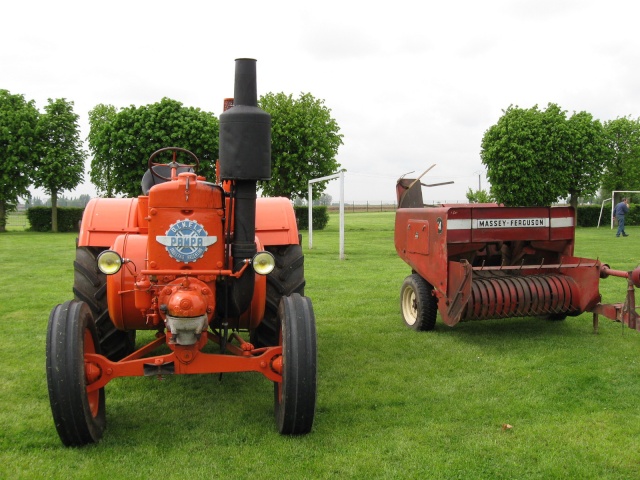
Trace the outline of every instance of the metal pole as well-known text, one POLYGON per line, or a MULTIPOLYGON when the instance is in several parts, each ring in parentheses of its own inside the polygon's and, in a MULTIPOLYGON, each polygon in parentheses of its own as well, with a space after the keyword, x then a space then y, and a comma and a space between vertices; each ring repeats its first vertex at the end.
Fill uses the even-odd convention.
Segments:
MULTIPOLYGON (((599 228, 601 221, 602 214, 603 212, 604 206, 606 202, 612 200, 610 199, 605 199, 602 203, 601 210, 598 222, 597 228, 599 228)), ((612 222, 614 221, 612 220, 611 220, 612 222)))
POLYGON ((312 189, 311 184, 317 182, 339 178, 340 180, 340 254, 340 260, 344 259, 344 171, 341 171, 340 173, 314 179, 308 181, 309 189, 309 248, 312 249, 312 189))
POLYGON ((340 223, 339 227, 340 231, 339 235, 340 249, 340 259, 344 260, 345 256, 344 251, 344 171, 341 171, 339 175, 340 183, 340 223))
POLYGON ((308 187, 308 227, 309 245, 309 249, 312 249, 312 235, 313 237, 312 230, 312 186, 311 182, 309 182, 308 187))

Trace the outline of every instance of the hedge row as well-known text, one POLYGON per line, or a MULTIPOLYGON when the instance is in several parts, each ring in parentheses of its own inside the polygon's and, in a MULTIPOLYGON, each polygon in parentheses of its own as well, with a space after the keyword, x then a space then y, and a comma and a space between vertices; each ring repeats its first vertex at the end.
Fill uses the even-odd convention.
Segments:
MULTIPOLYGON (((84 209, 75 207, 58 207, 58 231, 63 232, 77 231, 84 209)), ((42 232, 51 231, 51 207, 33 207, 28 209, 27 214, 32 230, 42 232)), ((601 206, 593 205, 578 206, 577 227, 597 227, 601 212, 601 206)), ((313 229, 320 230, 324 229, 328 223, 329 219, 328 211, 326 206, 315 206, 313 210, 313 229)), ((296 219, 300 230, 308 230, 308 207, 294 207, 296 219)), ((632 204, 626 220, 627 225, 640 225, 640 205, 632 204)), ((601 226, 610 224, 610 208, 608 204, 602 212, 601 226)))
MULTIPOLYGON (((58 207, 58 232, 67 232, 78 231, 78 225, 82 218, 84 208, 70 207, 58 207)), ((51 207, 32 207, 27 210, 28 218, 31 226, 31 230, 35 231, 44 232, 51 231, 51 207)), ((313 228, 319 230, 324 229, 328 222, 329 218, 326 206, 313 207, 313 228)), ((300 230, 308 230, 308 207, 295 207, 295 215, 300 230)))
MULTIPOLYGON (((327 208, 326 206, 314 206, 312 212, 312 228, 315 230, 321 230, 325 228, 328 223, 329 219, 327 208)), ((308 230, 308 207, 294 207, 297 222, 299 230, 308 230)))
MULTIPOLYGON (((578 206, 577 219, 577 226, 582 227, 594 227, 598 226, 598 222, 602 209, 602 217, 600 221, 601 226, 610 225, 611 219, 611 206, 606 204, 603 211, 601 206, 593 205, 578 206)), ((640 225, 640 205, 631 204, 630 207, 630 211, 625 220, 626 225, 640 225)))
MULTIPOLYGON (((78 231, 78 227, 83 215, 84 208, 74 207, 57 207, 58 227, 58 232, 71 232, 78 231)), ((44 232, 48 232, 52 230, 51 218, 52 216, 52 211, 51 207, 32 207, 27 210, 28 218, 32 231, 44 232)))

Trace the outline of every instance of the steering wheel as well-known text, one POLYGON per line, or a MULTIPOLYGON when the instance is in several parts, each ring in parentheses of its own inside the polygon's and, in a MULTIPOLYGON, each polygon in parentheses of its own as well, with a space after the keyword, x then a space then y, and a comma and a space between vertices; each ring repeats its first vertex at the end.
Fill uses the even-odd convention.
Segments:
POLYGON ((172 179, 158 174, 153 167, 158 166, 167 166, 171 168, 171 176, 174 177, 178 168, 181 167, 193 167, 197 175, 197 173, 199 166, 199 158, 192 152, 183 148, 177 147, 165 147, 154 152, 149 158, 148 163, 148 167, 152 175, 164 181, 169 181, 172 179), (166 151, 173 151, 173 156, 172 161, 168 163, 155 162, 154 159, 159 155, 166 151), (192 158, 194 163, 190 164, 181 164, 176 161, 178 151, 179 152, 184 152, 192 158))

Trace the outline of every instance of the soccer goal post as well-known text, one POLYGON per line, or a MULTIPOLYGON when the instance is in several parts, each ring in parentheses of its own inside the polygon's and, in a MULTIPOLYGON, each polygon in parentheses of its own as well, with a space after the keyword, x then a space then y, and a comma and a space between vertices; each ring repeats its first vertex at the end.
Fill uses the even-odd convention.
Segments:
POLYGON ((312 190, 312 184, 319 182, 336 179, 340 180, 339 226, 339 256, 340 260, 344 260, 345 256, 344 249, 344 170, 336 174, 309 180, 308 185, 308 225, 309 249, 312 249, 313 245, 313 231, 312 223, 313 215, 312 211, 313 207, 312 190))

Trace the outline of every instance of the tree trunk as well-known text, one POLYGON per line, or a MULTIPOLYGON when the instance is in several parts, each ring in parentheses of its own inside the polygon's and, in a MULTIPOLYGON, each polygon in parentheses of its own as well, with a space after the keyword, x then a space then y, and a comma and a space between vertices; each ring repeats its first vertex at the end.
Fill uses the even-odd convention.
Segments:
POLYGON ((52 232, 58 232, 58 223, 57 200, 57 190, 52 190, 51 193, 51 206, 52 210, 51 212, 52 216, 51 221, 52 219, 52 232))
POLYGON ((7 212, 6 204, 4 201, 0 201, 0 233, 6 232, 7 212))
POLYGON ((574 228, 577 227, 578 206, 578 195, 571 194, 570 197, 570 206, 574 208, 574 228))

